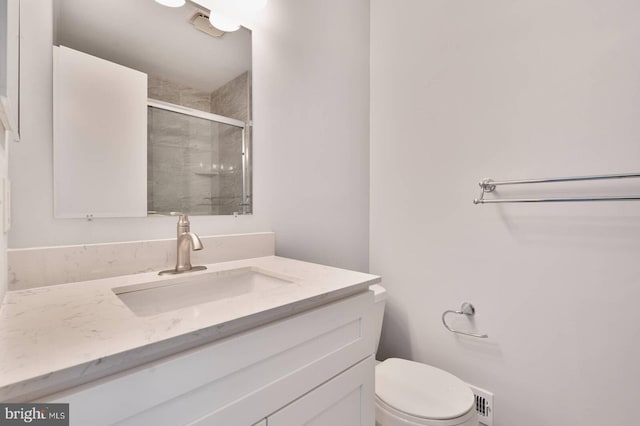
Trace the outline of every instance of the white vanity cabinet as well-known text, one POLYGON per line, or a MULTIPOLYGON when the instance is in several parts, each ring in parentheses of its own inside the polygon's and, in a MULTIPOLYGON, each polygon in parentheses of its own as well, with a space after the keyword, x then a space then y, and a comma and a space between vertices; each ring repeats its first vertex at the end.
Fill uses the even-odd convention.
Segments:
POLYGON ((350 426, 374 424, 374 349, 373 294, 364 292, 205 345, 140 367, 44 398, 48 402, 70 402, 70 421, 72 425, 167 425, 282 426, 317 425, 350 426))
POLYGON ((371 403, 374 399, 374 379, 373 374, 375 363, 373 355, 353 367, 290 404, 267 418, 267 426, 298 426, 302 425, 315 426, 339 426, 374 425, 374 413, 371 407, 371 403))
MULTIPOLYGON (((372 402, 374 398, 374 379, 373 374, 375 363, 373 355, 364 360, 306 394, 259 422, 252 426, 343 426, 374 425, 374 412, 372 402)), ((211 422, 206 419, 189 424, 194 425, 237 425, 231 419, 226 423, 211 422)))

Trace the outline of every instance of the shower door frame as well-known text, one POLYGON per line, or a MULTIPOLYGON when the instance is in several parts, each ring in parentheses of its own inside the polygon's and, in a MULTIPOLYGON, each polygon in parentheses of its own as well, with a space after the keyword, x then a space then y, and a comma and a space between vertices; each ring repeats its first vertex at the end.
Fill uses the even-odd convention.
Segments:
POLYGON ((241 206, 243 215, 252 214, 253 208, 248 213, 246 208, 252 205, 248 201, 252 198, 249 192, 248 178, 248 167, 250 155, 246 138, 246 131, 247 123, 240 120, 183 106, 150 98, 147 101, 147 106, 198 118, 235 127, 240 128, 242 132, 242 201, 241 206))

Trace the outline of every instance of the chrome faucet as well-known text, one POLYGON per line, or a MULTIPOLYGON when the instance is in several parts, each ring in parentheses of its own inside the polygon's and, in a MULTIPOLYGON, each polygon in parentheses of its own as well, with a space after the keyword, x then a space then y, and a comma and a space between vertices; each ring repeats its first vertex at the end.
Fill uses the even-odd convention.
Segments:
POLYGON ((179 218, 177 226, 177 258, 176 267, 173 269, 161 271, 158 275, 177 274, 201 270, 205 270, 206 266, 192 266, 190 260, 190 253, 192 249, 195 251, 204 249, 203 245, 199 237, 190 231, 190 222, 187 214, 182 213, 172 212, 171 215, 179 215, 179 218))

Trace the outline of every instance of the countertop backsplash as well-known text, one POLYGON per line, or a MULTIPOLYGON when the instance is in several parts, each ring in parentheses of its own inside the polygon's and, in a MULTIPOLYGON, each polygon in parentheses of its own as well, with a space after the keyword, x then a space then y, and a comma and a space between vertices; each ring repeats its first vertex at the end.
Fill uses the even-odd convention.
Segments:
MULTIPOLYGON (((9 281, 8 290, 12 291, 59 284, 155 271, 174 267, 176 260, 176 239, 171 239, 141 241, 18 249, 8 249, 9 281)), ((273 232, 259 233, 211 236, 201 237, 204 247, 202 251, 191 251, 191 261, 193 265, 206 264, 275 255, 275 237, 273 232)))

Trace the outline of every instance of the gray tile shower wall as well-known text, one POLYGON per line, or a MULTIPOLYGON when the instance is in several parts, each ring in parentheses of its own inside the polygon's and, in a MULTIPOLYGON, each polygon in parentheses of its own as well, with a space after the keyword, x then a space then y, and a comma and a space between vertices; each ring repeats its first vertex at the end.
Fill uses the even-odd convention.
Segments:
MULTIPOLYGON (((162 212, 179 210, 197 214, 231 214, 241 210, 242 178, 242 134, 237 128, 197 118, 156 109, 149 109, 148 181, 148 210, 162 212)), ((149 97, 155 99, 233 118, 248 122, 250 112, 250 79, 248 71, 211 93, 201 91, 149 75, 149 97)))
POLYGON ((153 99, 159 100, 207 112, 211 112, 211 94, 207 92, 194 89, 190 87, 154 76, 148 75, 148 96, 153 99))
MULTIPOLYGON (((217 145, 211 141, 213 133, 209 121, 157 109, 150 109, 148 113, 148 130, 149 134, 148 157, 148 210, 161 212, 176 211, 187 211, 193 214, 212 214, 208 199, 216 189, 211 179, 197 177, 194 172, 199 165, 210 164, 217 160, 217 145)), ((205 111, 210 113, 210 93, 193 89, 189 87, 153 76, 148 77, 148 94, 150 98, 205 111)))
MULTIPOLYGON (((229 172, 220 176, 220 186, 219 190, 220 202, 220 214, 231 214, 236 211, 242 211, 240 205, 243 201, 241 196, 242 192, 242 158, 241 133, 227 127, 222 130, 219 148, 220 161, 229 172)), ((250 73, 246 72, 237 77, 212 93, 211 100, 211 112, 240 120, 249 123, 251 119, 251 93, 250 86, 251 82, 250 73)), ((249 145, 251 140, 251 126, 247 126, 245 130, 245 137, 249 145)))

